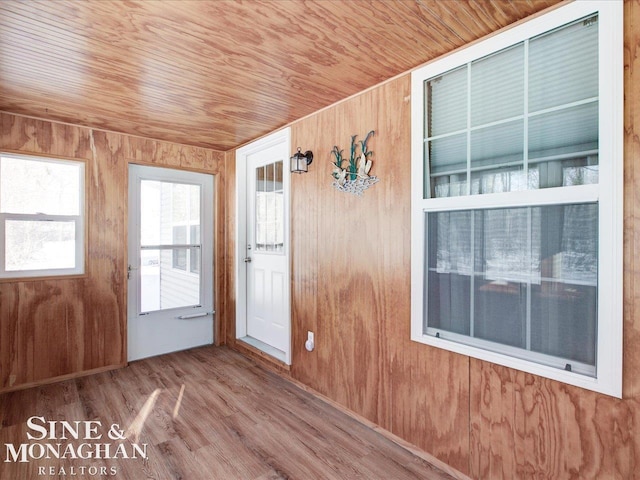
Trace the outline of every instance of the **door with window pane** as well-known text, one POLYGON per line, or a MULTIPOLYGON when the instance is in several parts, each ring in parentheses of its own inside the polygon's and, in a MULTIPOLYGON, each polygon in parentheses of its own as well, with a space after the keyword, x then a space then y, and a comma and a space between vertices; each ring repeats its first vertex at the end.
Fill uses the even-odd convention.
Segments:
POLYGON ((129 210, 129 361, 188 348, 213 342, 213 177, 208 175, 161 168, 132 165, 130 169, 129 210))
POLYGON ((247 201, 249 208, 247 226, 248 241, 246 262, 247 274, 247 336, 277 350, 283 354, 289 350, 289 319, 287 313, 287 261, 285 239, 284 163, 281 144, 249 156, 248 161, 249 184, 247 201))

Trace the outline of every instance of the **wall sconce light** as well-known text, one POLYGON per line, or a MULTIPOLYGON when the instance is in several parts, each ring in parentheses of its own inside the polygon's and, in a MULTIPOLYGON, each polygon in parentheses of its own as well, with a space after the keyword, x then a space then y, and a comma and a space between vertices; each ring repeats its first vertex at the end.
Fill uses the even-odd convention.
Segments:
POLYGON ((290 171, 293 173, 299 173, 299 174, 308 172, 308 165, 312 163, 313 157, 312 151, 307 151, 303 154, 301 153, 301 149, 302 148, 298 147, 297 151, 294 155, 290 157, 290 171))

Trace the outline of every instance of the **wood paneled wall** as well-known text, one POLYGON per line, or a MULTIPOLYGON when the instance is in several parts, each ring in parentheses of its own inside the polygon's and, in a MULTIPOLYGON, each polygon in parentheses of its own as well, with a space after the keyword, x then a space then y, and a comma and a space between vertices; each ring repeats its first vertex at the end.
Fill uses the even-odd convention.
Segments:
POLYGON ((625 0, 625 141, 624 400, 620 400, 410 341, 410 75, 405 75, 291 125, 293 146, 315 152, 309 174, 292 177, 292 306, 293 340, 292 377, 433 455, 471 477, 481 479, 640 479, 640 265, 636 259, 640 246, 640 60, 640 1, 625 0), (330 148, 336 145, 348 152, 350 135, 362 137, 371 129, 376 131, 369 148, 375 152, 372 172, 381 181, 358 198, 332 189, 330 148), (316 350, 308 353, 303 347, 307 329, 316 332, 316 350))
MULTIPOLYGON (((87 164, 86 209, 88 229, 86 274, 80 278, 0 282, 0 392, 49 381, 122 366, 127 360, 126 345, 127 189, 128 163, 136 163, 187 169, 216 174, 216 240, 223 245, 226 232, 224 154, 212 150, 174 144, 0 113, 0 150, 81 160, 87 164)), ((215 264, 217 290, 215 294, 218 317, 225 315, 224 268, 224 250, 216 249, 215 264)), ((216 340, 222 337, 216 331, 216 340)))
POLYGON ((469 427, 469 362, 466 357, 410 342, 410 76, 406 75, 292 125, 292 146, 314 150, 314 159, 309 173, 292 178, 292 237, 293 377, 375 423, 420 447, 461 471, 468 471, 469 444, 467 432, 469 427), (330 148, 335 145, 349 153, 350 136, 356 133, 361 140, 369 130, 376 130, 368 146, 374 153, 371 174, 378 176, 381 181, 359 197, 340 192, 332 187, 330 148), (303 348, 308 329, 315 332, 316 349, 310 353, 303 348))
MULTIPOLYGON (((293 146, 315 151, 310 173, 292 178, 292 285, 293 357, 291 376, 474 478, 624 479, 640 477, 640 265, 635 261, 640 247, 640 50, 640 1, 625 0, 625 142, 624 399, 620 400, 410 341, 410 79, 405 75, 291 125, 293 146), (329 151, 334 144, 348 151, 350 134, 364 135, 371 129, 377 131, 369 146, 375 152, 372 173, 382 180, 359 198, 333 190, 329 151), (307 329, 316 332, 316 351, 308 353, 303 347, 307 329)), ((216 173, 216 305, 219 321, 216 338, 234 339, 233 236, 235 153, 219 152, 0 114, 0 149, 86 160, 90 179, 88 186, 89 229, 87 275, 78 279, 0 283, 0 391, 47 380, 120 366, 126 362, 126 176, 128 162, 164 165, 216 173)))
MULTIPOLYGON (((469 437, 463 433, 469 430, 469 361, 466 357, 410 342, 410 329, 410 80, 406 75, 292 125, 292 146, 314 151, 314 160, 308 174, 292 176, 291 236, 292 250, 292 377, 362 416, 418 446, 461 471, 467 471, 469 462, 469 437), (374 151, 372 173, 382 180, 360 197, 344 194, 332 188, 330 148, 336 145, 348 152, 351 134, 361 139, 371 130, 376 130, 368 146, 374 151), (311 353, 303 349, 308 330, 315 332, 316 349, 311 353), (452 408, 433 407, 445 404, 452 408)), ((230 186, 234 180, 235 154, 227 155, 227 178, 230 186)), ((235 327, 232 314, 226 328, 228 344, 235 344, 235 327)), ((232 243, 233 219, 231 203, 228 245, 232 243)), ((229 291, 233 293, 233 278, 229 278, 229 291)), ((236 202, 230 188, 228 201, 236 202)), ((230 298, 230 313, 235 300, 230 298)))

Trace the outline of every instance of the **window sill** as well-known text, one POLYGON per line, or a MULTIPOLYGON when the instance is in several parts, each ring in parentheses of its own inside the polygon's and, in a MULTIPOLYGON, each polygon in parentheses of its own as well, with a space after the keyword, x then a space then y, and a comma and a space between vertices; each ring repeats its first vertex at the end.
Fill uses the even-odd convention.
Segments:
POLYGON ((0 284, 5 283, 20 283, 24 282, 45 281, 58 281, 82 279, 88 278, 89 275, 86 272, 81 274, 57 275, 50 275, 36 276, 14 277, 0 278, 0 284))

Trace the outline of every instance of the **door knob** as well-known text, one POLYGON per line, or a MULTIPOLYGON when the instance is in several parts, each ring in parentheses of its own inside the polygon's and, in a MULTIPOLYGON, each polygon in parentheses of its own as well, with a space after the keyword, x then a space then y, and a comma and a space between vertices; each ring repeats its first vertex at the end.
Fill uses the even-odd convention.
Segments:
POLYGON ((244 260, 245 263, 250 263, 252 261, 251 257, 245 257, 244 260))

